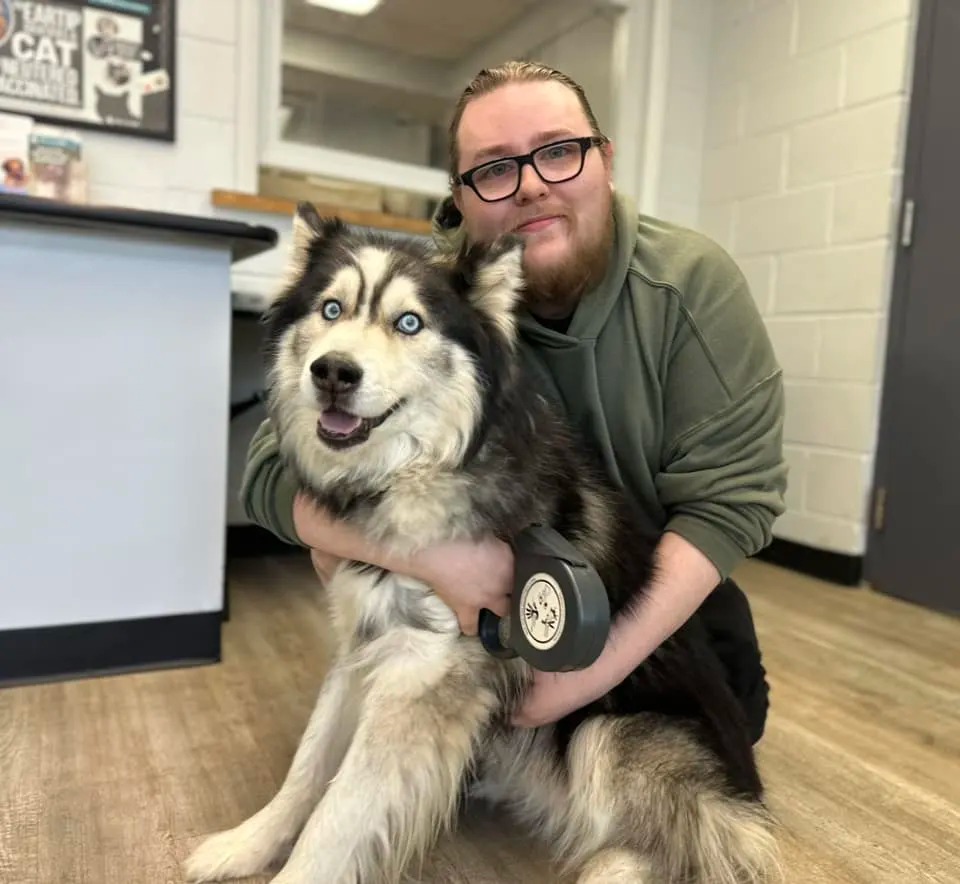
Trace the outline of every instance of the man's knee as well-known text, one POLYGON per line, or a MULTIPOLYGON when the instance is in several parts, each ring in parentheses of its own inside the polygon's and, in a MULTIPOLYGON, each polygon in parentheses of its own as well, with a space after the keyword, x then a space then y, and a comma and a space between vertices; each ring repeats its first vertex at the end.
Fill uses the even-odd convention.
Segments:
POLYGON ((769 686, 749 602, 744 592, 733 580, 727 579, 705 601, 699 612, 713 648, 722 664, 732 691, 742 706, 748 725, 752 742, 757 743, 764 735, 769 706, 769 686))

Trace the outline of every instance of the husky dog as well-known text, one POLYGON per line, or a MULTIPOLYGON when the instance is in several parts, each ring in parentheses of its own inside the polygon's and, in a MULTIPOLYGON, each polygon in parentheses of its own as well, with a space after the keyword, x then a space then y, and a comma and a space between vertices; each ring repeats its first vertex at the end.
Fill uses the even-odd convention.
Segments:
MULTIPOLYGON (((247 821, 204 842, 186 862, 190 881, 211 881, 252 875, 285 860, 273 884, 370 884, 400 881, 454 820, 466 789, 501 804, 551 848, 562 869, 580 884, 753 884, 778 878, 775 838, 742 712, 701 637, 696 616, 609 694, 552 726, 519 730, 508 723, 532 675, 522 658, 505 660, 488 655, 477 638, 463 635, 453 612, 422 582, 361 563, 342 564, 327 587, 337 642, 336 656, 286 778, 275 797, 247 821)), ((423 243, 353 230, 301 203, 295 216, 293 256, 281 291, 268 313, 269 407, 286 461, 314 500, 388 547, 408 553, 451 538, 513 537, 535 522, 552 526, 580 549, 605 582, 613 616, 635 603, 652 574, 656 532, 647 530, 537 385, 521 353, 516 313, 522 296, 522 244, 513 238, 467 247, 454 257, 440 256, 423 243)))

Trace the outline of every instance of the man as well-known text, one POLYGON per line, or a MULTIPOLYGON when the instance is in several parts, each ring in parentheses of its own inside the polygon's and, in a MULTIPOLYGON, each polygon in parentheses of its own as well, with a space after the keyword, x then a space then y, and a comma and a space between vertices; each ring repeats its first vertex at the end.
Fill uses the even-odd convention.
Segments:
MULTIPOLYGON (((720 248, 700 234, 636 214, 612 186, 613 145, 602 134, 581 88, 563 74, 538 64, 518 62, 481 72, 460 96, 450 128, 451 195, 434 218, 434 237, 442 248, 456 249, 464 239, 484 241, 509 231, 525 238, 526 314, 521 323, 526 355, 540 370, 546 387, 599 448, 609 472, 664 532, 658 548, 658 575, 638 612, 614 622, 605 651, 589 669, 559 674, 540 672, 514 723, 529 727, 551 722, 597 698, 621 680, 696 611, 745 709, 754 740, 763 734, 768 704, 765 675, 746 597, 728 577, 735 566, 770 542, 772 524, 783 508, 786 474, 781 445, 783 402, 781 374, 764 327, 741 273, 720 248)), ((513 572, 511 548, 498 541, 442 544, 409 561, 386 553, 300 496, 277 459, 277 440, 267 420, 252 441, 242 494, 249 517, 287 540, 309 546, 318 573, 324 578, 340 557, 362 560, 423 579, 456 611, 464 633, 475 635, 480 608, 506 613, 513 572)))

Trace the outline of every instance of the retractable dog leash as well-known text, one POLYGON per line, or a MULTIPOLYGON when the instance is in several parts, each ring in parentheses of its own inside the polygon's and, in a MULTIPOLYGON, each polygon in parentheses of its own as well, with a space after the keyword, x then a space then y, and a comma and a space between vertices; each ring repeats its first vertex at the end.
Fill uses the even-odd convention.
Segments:
POLYGON ((514 539, 515 574, 510 613, 502 618, 484 608, 480 613, 478 631, 481 642, 490 655, 502 658, 521 657, 535 668, 544 671, 566 671, 585 668, 594 662, 603 650, 610 629, 610 608, 604 585, 596 571, 575 547, 551 527, 533 524, 514 539))

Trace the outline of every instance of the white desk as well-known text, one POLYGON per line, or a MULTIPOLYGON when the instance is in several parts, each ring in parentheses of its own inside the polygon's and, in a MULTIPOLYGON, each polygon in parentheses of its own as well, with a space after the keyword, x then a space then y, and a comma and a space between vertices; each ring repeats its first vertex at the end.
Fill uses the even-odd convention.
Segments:
POLYGON ((223 587, 230 378, 231 264, 277 244, 272 228, 152 212, 64 205, 44 200, 0 195, 0 683, 219 660, 223 587))

